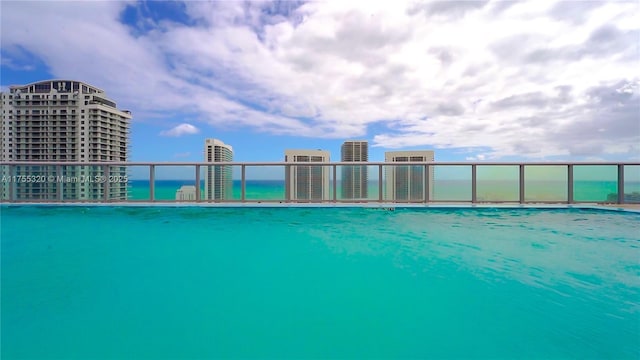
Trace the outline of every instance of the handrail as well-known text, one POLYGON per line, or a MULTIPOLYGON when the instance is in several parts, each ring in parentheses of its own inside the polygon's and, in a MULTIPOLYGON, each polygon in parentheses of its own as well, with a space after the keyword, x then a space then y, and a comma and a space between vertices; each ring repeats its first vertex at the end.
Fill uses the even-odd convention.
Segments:
MULTIPOLYGON (((365 165, 369 166, 386 165, 446 165, 444 166, 471 165, 495 166, 504 165, 533 165, 537 166, 556 165, 640 165, 640 161, 616 161, 596 162, 590 161, 568 162, 539 161, 533 162, 496 162, 492 161, 480 162, 458 161, 438 161, 428 162, 423 161, 419 162, 301 162, 304 164, 323 166, 336 165, 365 165)), ((203 166, 220 165, 239 166, 243 165, 252 166, 271 166, 292 165, 301 164, 298 162, 198 162, 107 162, 103 161, 99 162, 74 162, 52 161, 1 161, 0 165, 37 166, 54 165, 77 166, 101 166, 105 165, 114 166, 194 166, 198 165, 203 166)))

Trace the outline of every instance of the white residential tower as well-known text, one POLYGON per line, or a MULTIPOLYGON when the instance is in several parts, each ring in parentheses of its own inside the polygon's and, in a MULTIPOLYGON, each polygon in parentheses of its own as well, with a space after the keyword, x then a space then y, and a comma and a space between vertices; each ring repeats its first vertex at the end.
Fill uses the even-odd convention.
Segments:
MULTIPOLYGON (((301 200, 316 201, 329 200, 333 198, 330 192, 330 166, 308 165, 296 165, 285 168, 285 183, 286 199, 297 201, 301 200)), ((321 163, 330 161, 330 155, 328 151, 318 150, 285 150, 285 162, 290 163, 321 163)))

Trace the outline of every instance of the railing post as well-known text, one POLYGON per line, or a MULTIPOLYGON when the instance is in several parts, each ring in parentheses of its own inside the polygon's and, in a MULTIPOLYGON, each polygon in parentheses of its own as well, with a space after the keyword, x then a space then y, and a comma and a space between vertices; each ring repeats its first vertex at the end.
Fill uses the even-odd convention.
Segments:
POLYGON ((333 201, 334 203, 337 202, 337 165, 335 164, 332 165, 332 169, 333 175, 332 173, 333 179, 333 201))
POLYGON ((109 165, 103 165, 104 186, 103 199, 104 203, 109 202, 109 193, 110 187, 109 176, 110 172, 109 165))
POLYGON ((290 173, 291 169, 289 164, 284 164, 285 170, 285 202, 287 202, 287 203, 291 201, 290 196, 290 185, 291 187, 290 180, 290 173))
POLYGON ((519 203, 522 204, 525 202, 525 169, 524 164, 519 164, 519 203))
POLYGON ((8 165, 9 167, 9 201, 11 202, 15 200, 15 178, 14 178, 17 172, 16 170, 16 166, 14 165, 8 165))
POLYGON ((472 190, 472 194, 471 201, 473 204, 477 203, 477 165, 472 163, 471 168, 471 172, 472 190))
POLYGON ((150 187, 149 185, 150 197, 149 196, 150 202, 151 202, 155 201, 154 196, 154 192, 155 172, 155 165, 151 164, 149 170, 150 171, 149 176, 149 181, 150 187))
POLYGON ((246 165, 244 164, 242 165, 241 166, 241 202, 243 202, 243 204, 246 200, 246 165))
POLYGON ((196 197, 195 201, 197 202, 201 202, 201 192, 200 181, 201 183, 200 174, 200 165, 196 165, 195 168, 196 173, 195 174, 195 183, 196 188, 195 197, 196 197))
POLYGON ((623 204, 625 203, 624 190, 624 164, 618 164, 618 195, 617 200, 618 198, 618 204, 623 204))
POLYGON ((378 182, 379 200, 377 201, 382 202, 383 202, 383 165, 378 165, 378 182))
POLYGON ((430 165, 426 164, 425 163, 424 170, 425 174, 424 178, 425 180, 424 187, 425 189, 424 194, 425 192, 424 201, 425 203, 429 203, 430 199, 430 183, 431 179, 430 174, 430 165))
POLYGON ((569 164, 568 167, 568 190, 567 188, 568 194, 568 198, 567 200, 568 204, 572 204, 575 202, 574 199, 574 172, 573 165, 569 164))
POLYGON ((57 200, 61 203, 63 199, 62 192, 62 188, 64 181, 63 176, 62 178, 61 172, 62 166, 58 165, 57 164, 55 173, 56 175, 54 178, 54 184, 56 187, 56 192, 57 200))

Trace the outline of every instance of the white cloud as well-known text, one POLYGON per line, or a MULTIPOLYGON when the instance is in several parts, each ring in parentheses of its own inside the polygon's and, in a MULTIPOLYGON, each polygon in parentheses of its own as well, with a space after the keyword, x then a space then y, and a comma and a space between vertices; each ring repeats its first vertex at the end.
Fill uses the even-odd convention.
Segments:
POLYGON ((178 125, 173 128, 169 130, 163 131, 159 134, 162 136, 178 137, 180 136, 197 134, 201 131, 198 128, 190 124, 184 123, 179 125, 178 125))
MULTIPOLYGON (((638 47, 640 5, 637 1, 591 2, 577 8, 566 6, 566 2, 392 2, 323 2, 297 3, 185 2, 185 15, 191 25, 168 21, 137 21, 145 31, 134 31, 119 20, 126 2, 2 2, 2 48, 19 47, 41 58, 56 76, 81 79, 105 89, 122 106, 138 114, 190 114, 215 127, 244 127, 276 134, 336 138, 363 137, 374 123, 379 132, 372 134, 374 146, 393 148, 416 146, 440 148, 481 148, 486 159, 514 156, 537 158, 556 156, 582 157, 612 155, 628 158, 637 157, 640 129, 639 111, 640 51, 638 47), (32 31, 34 22, 47 31, 32 31)), ((190 133, 179 127, 167 131, 164 135, 190 133)))

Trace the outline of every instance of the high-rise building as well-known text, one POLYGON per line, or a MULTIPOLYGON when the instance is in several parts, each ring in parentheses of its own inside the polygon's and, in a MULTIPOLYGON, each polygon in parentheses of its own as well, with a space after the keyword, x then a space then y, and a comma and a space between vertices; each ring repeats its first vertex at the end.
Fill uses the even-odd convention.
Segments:
MULTIPOLYGON (((385 166, 386 182, 386 200, 393 201, 407 201, 412 202, 425 200, 425 194, 427 189, 432 193, 434 168, 430 167, 428 183, 426 184, 425 171, 425 165, 411 165, 401 166, 397 165, 395 166, 385 166), (429 188, 426 188, 427 184, 429 188)), ((401 151, 385 152, 385 162, 401 163, 404 162, 434 162, 434 151, 428 150, 422 151, 401 151)))
MULTIPOLYGON (((285 180, 286 196, 287 200, 303 200, 316 201, 329 200, 333 197, 330 192, 330 167, 326 166, 312 165, 296 165, 285 168, 285 180)), ((285 162, 290 163, 299 163, 330 162, 330 155, 328 151, 316 150, 285 150, 285 162)))
MULTIPOLYGON (((132 116, 129 111, 117 109, 115 102, 109 98, 103 90, 82 82, 69 80, 47 80, 24 85, 11 86, 8 92, 0 92, 1 124, 0 153, 3 162, 127 162, 129 157, 129 129, 132 116)), ((35 180, 28 182, 18 181, 2 182, 2 199, 9 199, 10 187, 14 188, 11 198, 18 200, 54 200, 60 197, 65 200, 127 199, 127 168, 122 166, 110 166, 105 174, 103 166, 53 166, 16 166, 11 174, 5 165, 2 170, 2 176, 12 176, 11 180, 23 178, 35 180)))
MULTIPOLYGON (((233 195, 232 188, 233 184, 232 175, 232 166, 226 165, 217 165, 213 166, 206 166, 205 177, 205 200, 231 200, 233 195)), ((233 161, 233 151, 232 147, 217 139, 205 139, 205 162, 213 163, 218 162, 229 162, 233 161)))
MULTIPOLYGON (((354 166, 350 165, 341 166, 341 181, 342 199, 367 199, 368 195, 367 187, 368 185, 368 170, 366 165, 358 165, 354 166)), ((343 143, 341 147, 341 162, 368 162, 368 142, 364 140, 350 140, 343 143)))

